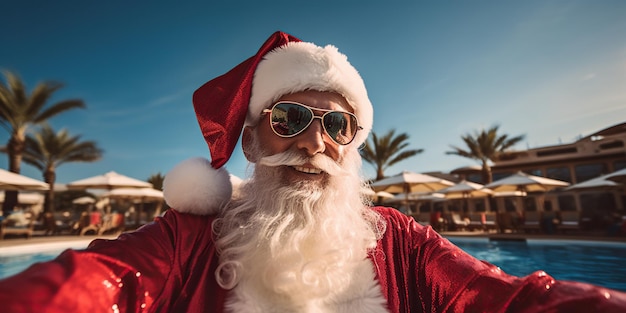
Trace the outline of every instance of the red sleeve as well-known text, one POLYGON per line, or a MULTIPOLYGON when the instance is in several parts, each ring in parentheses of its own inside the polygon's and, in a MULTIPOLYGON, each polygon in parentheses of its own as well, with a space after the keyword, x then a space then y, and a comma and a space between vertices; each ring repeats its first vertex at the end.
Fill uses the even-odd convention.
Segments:
POLYGON ((167 311, 176 306, 184 307, 189 305, 191 296, 187 294, 181 297, 178 293, 188 293, 187 289, 201 289, 197 286, 204 282, 196 283, 188 274, 198 268, 209 270, 206 261, 212 259, 211 218, 192 216, 171 211, 164 218, 160 218, 136 231, 123 234, 115 240, 94 240, 86 250, 67 250, 52 261, 36 264, 21 273, 0 281, 0 306, 7 312, 117 312, 142 312, 145 308, 149 311, 167 311), (202 258, 196 258, 199 254, 202 258))
POLYGON ((429 227, 422 227, 411 218, 392 209, 376 208, 383 216, 387 223, 386 232, 373 256, 383 291, 386 294, 391 312, 587 312, 626 312, 626 293, 582 283, 565 281, 557 281, 541 270, 525 277, 517 277, 506 274, 492 264, 476 259, 452 244, 429 227))
POLYGON ((140 312, 141 308, 150 304, 151 298, 141 293, 142 278, 135 275, 136 271, 126 264, 100 254, 67 250, 53 261, 35 264, 23 272, 0 281, 0 302, 4 312, 112 312, 121 308, 128 312, 140 312))

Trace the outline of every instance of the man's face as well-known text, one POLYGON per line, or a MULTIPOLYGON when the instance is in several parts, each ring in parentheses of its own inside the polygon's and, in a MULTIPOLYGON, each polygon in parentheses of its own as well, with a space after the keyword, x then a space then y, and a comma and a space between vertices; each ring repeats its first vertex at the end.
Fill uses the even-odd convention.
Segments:
MULTIPOLYGON (((295 152, 307 157, 312 157, 318 154, 323 154, 340 164, 346 149, 354 149, 353 144, 343 146, 334 142, 323 129, 320 119, 314 119, 311 125, 301 133, 293 137, 287 138, 280 137, 272 131, 269 121, 269 114, 265 114, 258 123, 254 130, 247 128, 244 132, 244 150, 251 151, 245 147, 250 143, 252 137, 249 131, 256 131, 256 137, 265 156, 272 155, 287 151, 295 152)), ((312 91, 304 91, 283 96, 278 101, 293 101, 304 104, 313 108, 353 112, 346 100, 341 96, 335 93, 312 91)), ((327 178, 327 174, 309 163, 299 166, 287 166, 282 169, 282 178, 289 182, 306 180, 311 181, 320 181, 327 178)), ((256 163, 258 156, 248 155, 249 160, 256 163)), ((321 116, 324 112, 314 110, 314 115, 321 116)))

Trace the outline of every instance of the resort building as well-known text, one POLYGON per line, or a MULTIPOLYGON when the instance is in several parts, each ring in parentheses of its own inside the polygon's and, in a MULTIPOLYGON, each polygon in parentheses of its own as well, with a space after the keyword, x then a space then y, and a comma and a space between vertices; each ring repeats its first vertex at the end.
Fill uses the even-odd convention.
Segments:
MULTIPOLYGON (((626 122, 606 128, 571 143, 512 152, 506 158, 495 163, 492 167, 493 182, 520 171, 532 175, 545 177, 569 182, 572 186, 545 193, 529 194, 524 197, 510 197, 492 198, 489 204, 499 212, 518 212, 523 213, 531 211, 546 212, 576 212, 582 228, 604 228, 625 214, 626 198, 624 186, 602 180, 601 176, 626 168, 626 122), (578 187, 582 182, 593 182, 578 187)), ((457 169, 451 172, 465 179, 482 184, 480 167, 473 166, 457 169)))

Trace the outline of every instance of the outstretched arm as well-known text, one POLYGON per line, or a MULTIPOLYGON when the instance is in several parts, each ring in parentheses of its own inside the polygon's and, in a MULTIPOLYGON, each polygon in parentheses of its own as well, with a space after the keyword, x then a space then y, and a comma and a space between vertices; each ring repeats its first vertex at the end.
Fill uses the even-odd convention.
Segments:
POLYGON ((525 277, 519 277, 508 275, 492 264, 477 259, 458 248, 429 227, 422 227, 411 218, 394 210, 376 208, 385 218, 387 222, 386 232, 372 258, 376 264, 379 280, 387 296, 391 311, 398 312, 422 311, 427 312, 626 312, 626 293, 583 283, 567 281, 558 281, 541 270, 525 277))
POLYGON ((194 217, 173 211, 134 232, 125 233, 115 240, 94 240, 86 250, 67 250, 52 261, 36 264, 21 273, 0 281, 0 304, 5 312, 103 312, 141 312, 145 309, 170 308, 179 297, 180 287, 187 278, 187 268, 194 258, 189 255, 203 251, 211 251, 210 243, 210 217, 194 217))

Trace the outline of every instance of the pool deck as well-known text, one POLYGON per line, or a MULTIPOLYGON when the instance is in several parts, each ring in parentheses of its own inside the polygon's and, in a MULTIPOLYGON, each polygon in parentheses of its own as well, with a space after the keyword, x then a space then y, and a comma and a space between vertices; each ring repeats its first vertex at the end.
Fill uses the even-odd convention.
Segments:
POLYGON ((26 245, 37 245, 49 243, 68 242, 77 241, 91 240, 100 238, 107 239, 115 239, 118 235, 105 235, 101 236, 91 235, 80 236, 76 235, 56 235, 44 236, 43 234, 39 234, 35 233, 31 238, 17 237, 6 237, 2 240, 0 240, 0 252, 2 248, 21 246, 26 245))
MULTIPOLYGON (((491 240, 521 240, 526 239, 571 240, 599 241, 606 242, 621 242, 626 243, 626 236, 607 236, 606 234, 598 232, 572 232, 564 234, 510 233, 503 233, 476 231, 445 231, 439 233, 446 238, 462 237, 467 238, 487 238, 491 240)), ((90 239, 102 238, 107 239, 116 239, 116 235, 93 236, 61 235, 45 236, 35 231, 35 235, 30 238, 14 237, 10 237, 0 241, 0 253, 2 248, 19 246, 24 245, 36 245, 48 243, 52 243, 76 241, 82 241, 90 239)))

